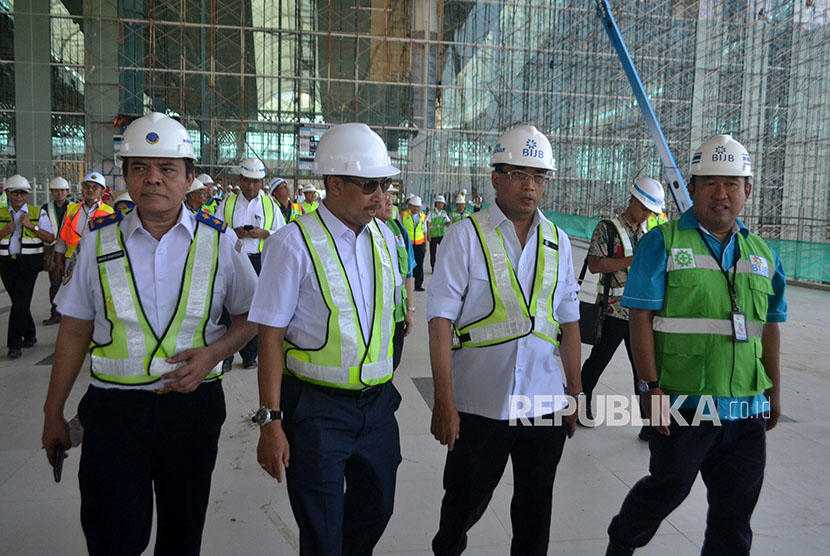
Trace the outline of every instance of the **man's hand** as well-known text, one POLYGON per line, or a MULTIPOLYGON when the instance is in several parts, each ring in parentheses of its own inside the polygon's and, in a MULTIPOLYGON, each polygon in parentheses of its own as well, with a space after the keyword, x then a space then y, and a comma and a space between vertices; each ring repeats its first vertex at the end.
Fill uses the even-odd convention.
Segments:
POLYGON ((267 239, 270 235, 269 231, 265 230, 261 228, 256 227, 248 231, 248 236, 253 238, 260 239, 267 239))
POLYGON ((12 218, 5 226, 0 234, 1 235, 3 236, 10 235, 14 232, 15 228, 14 222, 12 218))
POLYGON ((239 239, 251 237, 248 230, 243 227, 245 226, 240 226, 233 229, 235 233, 239 239))
POLYGON ((408 311, 407 312, 404 318, 404 338, 408 336, 412 331, 414 327, 414 316, 412 312, 408 311))
POLYGON ((30 219, 28 213, 23 213, 20 218, 20 223, 22 227, 30 229, 34 229, 34 225, 32 224, 30 219))
POLYGON ((460 423, 460 418, 458 412, 454 403, 439 402, 436 400, 432 415, 431 426, 431 432, 436 439, 443 445, 447 445, 450 452, 453 450, 455 442, 459 437, 460 423))
POLYGON ((670 435, 669 425, 670 423, 670 398, 659 387, 651 390, 640 398, 640 404, 645 418, 649 420, 650 424, 657 432, 666 436, 670 435), (656 416, 652 417, 652 403, 656 403, 659 408, 659 412, 656 416))
POLYGON ((280 421, 275 421, 261 427, 260 432, 260 436, 257 448, 257 460, 262 468, 271 476, 277 479, 278 482, 282 482, 283 467, 287 468, 289 466, 290 454, 290 447, 280 421))
POLYGON ((768 398, 770 406, 770 411, 767 419, 766 430, 769 431, 773 429, 777 424, 781 415, 781 411, 780 394, 776 391, 768 391, 766 394, 768 398))
POLYGON ((164 384, 172 390, 181 393, 188 393, 194 391, 202 382, 219 360, 211 346, 199 348, 194 348, 183 351, 168 359, 167 362, 172 364, 184 362, 183 366, 164 374, 162 378, 167 380, 175 379, 164 384))
POLYGON ((70 449, 71 443, 68 424, 62 415, 50 415, 45 418, 42 436, 42 446, 46 451, 46 455, 50 465, 54 466, 57 448, 60 443, 67 452, 70 449))

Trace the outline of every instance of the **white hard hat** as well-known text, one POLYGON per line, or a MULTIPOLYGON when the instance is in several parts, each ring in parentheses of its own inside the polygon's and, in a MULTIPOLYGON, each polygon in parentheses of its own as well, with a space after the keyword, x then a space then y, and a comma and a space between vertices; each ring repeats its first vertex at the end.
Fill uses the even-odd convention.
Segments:
POLYGON ((548 139, 532 125, 520 125, 505 132, 494 146, 491 162, 491 166, 498 164, 510 164, 516 166, 539 168, 547 170, 556 171, 555 162, 552 155, 552 149, 548 139))
POLYGON ((206 189, 206 185, 203 182, 196 178, 194 178, 192 183, 187 192, 187 194, 206 189))
POLYGON ((262 161, 256 158, 246 158, 240 162, 240 176, 256 179, 264 179, 266 174, 265 166, 262 161))
POLYGON ((655 213, 661 213, 664 207, 664 190, 661 184, 652 178, 642 177, 633 182, 630 189, 630 193, 643 204, 646 208, 655 213))
POLYGON ((16 173, 15 175, 8 177, 4 184, 6 192, 17 191, 24 191, 30 194, 31 188, 29 181, 24 177, 16 173))
POLYGON ((460 194, 456 197, 455 202, 457 204, 466 204, 466 202, 465 198, 461 195, 460 194))
POLYGON ((729 135, 715 135, 703 143, 697 150, 692 158, 690 172, 691 176, 729 176, 752 177, 750 157, 746 149, 729 135))
POLYGON ((393 184, 388 187, 387 192, 394 193, 401 191, 393 184))
POLYGON ((334 126, 323 134, 317 146, 313 170, 319 175, 340 175, 370 178, 388 177, 399 174, 400 170, 392 165, 386 146, 380 136, 363 123, 347 123, 334 126))
POLYGON ((133 203, 133 202, 130 195, 128 191, 125 191, 116 196, 113 202, 113 206, 119 203, 120 202, 126 202, 133 203))
POLYGON ((203 173, 195 177, 204 184, 213 184, 214 182, 210 175, 206 174, 207 173, 203 173))
POLYGON ((422 207, 422 201, 420 197, 416 195, 414 195, 408 200, 408 204, 418 207, 422 207))
POLYGON ((69 190, 70 188, 69 182, 63 177, 56 177, 49 181, 49 190, 69 190))
POLYGON ((93 182, 98 184, 105 188, 106 188, 106 180, 104 176, 98 172, 90 172, 83 178, 82 183, 87 182, 93 182))
POLYGON ((443 195, 436 195, 433 202, 435 203, 439 202, 444 203, 446 203, 445 199, 443 195))
POLYGON ((283 178, 277 177, 270 182, 269 187, 271 191, 276 191, 277 188, 281 185, 285 185, 287 186, 288 184, 283 178))
POLYGON ((466 195, 467 193, 467 189, 465 188, 466 189, 462 189, 461 192, 462 195, 466 195))
POLYGON ((177 158, 187 158, 195 161, 196 157, 192 141, 189 134, 182 124, 170 117, 157 112, 152 112, 132 122, 123 133, 119 152, 116 154, 119 160, 130 157, 177 158))
POLYGON ((303 186, 302 191, 304 193, 311 192, 315 192, 315 194, 317 190, 316 187, 312 184, 305 184, 307 185, 303 186))
POLYGON ((414 194, 412 193, 407 193, 406 197, 405 195, 405 200, 407 201, 413 197, 414 197, 414 194))

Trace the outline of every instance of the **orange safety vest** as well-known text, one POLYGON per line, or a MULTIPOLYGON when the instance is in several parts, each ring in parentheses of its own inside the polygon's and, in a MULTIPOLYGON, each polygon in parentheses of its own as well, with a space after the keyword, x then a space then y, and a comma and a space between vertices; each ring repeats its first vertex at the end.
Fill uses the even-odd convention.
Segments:
MULTIPOLYGON (((68 260, 73 254, 82 236, 76 232, 76 227, 81 210, 82 202, 71 204, 67 209, 63 225, 60 232, 60 238, 65 241, 66 247, 65 256, 68 260)), ((114 209, 110 206, 99 202, 100 203, 93 213, 89 215, 88 222, 99 217, 108 215, 113 213, 114 209)))

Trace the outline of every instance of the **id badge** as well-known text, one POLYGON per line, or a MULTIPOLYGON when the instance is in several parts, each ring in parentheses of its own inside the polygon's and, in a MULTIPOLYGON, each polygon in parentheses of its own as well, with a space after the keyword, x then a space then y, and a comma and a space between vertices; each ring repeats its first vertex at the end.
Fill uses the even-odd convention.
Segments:
POLYGON ((748 338, 746 320, 746 314, 738 311, 733 311, 731 314, 733 333, 733 340, 736 342, 741 342, 743 343, 748 342, 748 338))

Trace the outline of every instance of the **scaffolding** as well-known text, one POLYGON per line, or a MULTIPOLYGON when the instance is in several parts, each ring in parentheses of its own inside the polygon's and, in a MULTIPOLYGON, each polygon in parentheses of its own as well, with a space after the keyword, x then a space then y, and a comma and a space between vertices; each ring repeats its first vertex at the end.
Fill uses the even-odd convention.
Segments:
MULTIPOLYGON (((239 160, 248 155, 262 158, 271 175, 307 182, 313 175, 299 160, 314 154, 301 150, 300 128, 358 120, 369 124, 383 136, 409 190, 426 197, 466 190, 492 200, 488 164, 494 139, 511 124, 532 123, 550 137, 559 169, 544 198, 543 208, 588 217, 607 217, 626 203, 629 184, 637 175, 661 176, 660 162, 623 71, 596 15, 594 1, 413 0, 52 0, 51 16, 53 159, 45 174, 95 168, 116 175, 110 143, 90 140, 91 125, 115 136, 121 130, 109 124, 118 113, 133 117, 154 109, 180 117, 193 136, 202 170, 232 181, 239 160), (117 59, 116 86, 102 86, 108 46, 92 43, 92 31, 112 31, 117 59)), ((768 238, 830 242, 830 195, 825 176, 830 175, 830 0, 617 0, 612 8, 681 172, 686 172, 692 149, 712 133, 730 133, 742 142, 753 156, 754 190, 745 210, 747 224, 768 238)), ((6 78, 0 86, 0 163, 9 170, 14 166, 14 54, 7 37, 13 33, 14 2, 0 0, 5 33, 0 33, 0 70, 6 78)))

